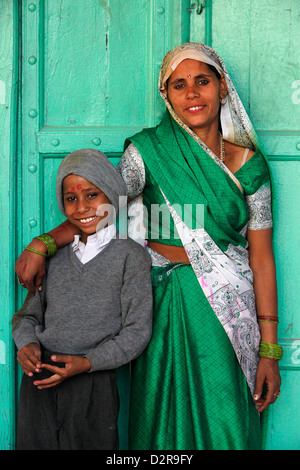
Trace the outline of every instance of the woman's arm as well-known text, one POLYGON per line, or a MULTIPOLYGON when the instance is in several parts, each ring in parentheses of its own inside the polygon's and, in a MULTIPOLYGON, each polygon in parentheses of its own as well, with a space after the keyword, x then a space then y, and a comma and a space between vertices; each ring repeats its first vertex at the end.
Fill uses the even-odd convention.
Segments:
MULTIPOLYGON (((256 307, 258 316, 270 316, 277 317, 277 294, 276 271, 272 245, 272 229, 264 230, 248 230, 249 256, 249 260, 250 266, 253 272, 255 299, 256 297, 256 307)), ((267 406, 275 401, 280 390, 280 386, 281 382, 279 370, 278 361, 268 358, 261 357, 258 365, 256 386, 254 396, 259 411, 263 411, 267 406), (265 382, 267 384, 268 390, 266 397, 262 397, 263 387, 265 382)), ((261 341, 273 344, 277 344, 277 323, 265 322, 260 321, 261 341)))
MULTIPOLYGON (((35 287, 39 290, 41 290, 42 280, 45 273, 45 259, 42 255, 34 253, 25 249, 15 263, 15 269, 18 279, 22 286, 26 288, 35 295, 35 287)), ((63 247, 72 242, 74 235, 81 232, 67 220, 60 225, 49 232, 48 232, 54 240, 58 249, 63 247)), ((34 238, 28 246, 38 251, 45 253, 47 253, 47 246, 40 240, 34 238)))
MULTIPOLYGON (((145 170, 143 160, 136 147, 131 143, 124 153, 119 163, 116 168, 123 178, 127 186, 129 199, 132 199, 142 193, 145 183, 145 170)), ((15 269, 19 282, 32 293, 35 294, 35 287, 40 290, 45 270, 45 260, 43 256, 26 250, 25 249, 15 263, 15 269)), ((81 233, 68 221, 66 221, 49 232, 48 232, 54 239, 58 249, 72 242, 74 235, 81 233)), ((47 253, 47 249, 44 243, 37 239, 33 239, 28 246, 36 250, 47 253)))

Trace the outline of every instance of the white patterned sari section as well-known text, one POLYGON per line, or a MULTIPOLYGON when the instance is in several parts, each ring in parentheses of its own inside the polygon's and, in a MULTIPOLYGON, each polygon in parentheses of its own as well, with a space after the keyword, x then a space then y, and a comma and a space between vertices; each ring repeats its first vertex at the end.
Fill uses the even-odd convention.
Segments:
POLYGON ((193 269, 200 285, 212 309, 221 323, 231 342, 252 394, 254 392, 260 336, 260 331, 257 323, 254 292, 252 282, 252 273, 248 263, 248 255, 247 250, 240 247, 230 246, 226 253, 222 251, 203 228, 192 230, 188 228, 175 211, 165 196, 164 196, 193 269))
POLYGON ((263 185, 252 195, 246 196, 246 200, 249 212, 249 218, 248 229, 255 230, 261 230, 265 229, 272 228, 273 225, 272 212, 271 189, 270 180, 263 185))

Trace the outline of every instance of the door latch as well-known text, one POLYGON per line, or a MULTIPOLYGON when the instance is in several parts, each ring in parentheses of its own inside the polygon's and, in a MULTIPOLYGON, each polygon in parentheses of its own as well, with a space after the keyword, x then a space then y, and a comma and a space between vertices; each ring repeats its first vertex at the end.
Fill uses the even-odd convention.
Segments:
POLYGON ((205 7, 206 1, 208 0, 204 0, 202 3, 198 2, 194 3, 193 2, 187 10, 190 14, 194 9, 196 10, 196 14, 201 15, 205 7))

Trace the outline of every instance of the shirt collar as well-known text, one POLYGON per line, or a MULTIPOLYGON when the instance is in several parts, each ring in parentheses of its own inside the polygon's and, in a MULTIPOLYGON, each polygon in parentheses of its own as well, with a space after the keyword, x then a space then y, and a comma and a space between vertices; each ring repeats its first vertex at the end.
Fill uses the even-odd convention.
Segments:
MULTIPOLYGON (((88 235, 87 241, 87 245, 94 244, 95 244, 96 248, 100 249, 101 248, 110 242, 116 235, 116 228, 114 224, 112 224, 107 227, 104 228, 89 236, 88 235)), ((74 252, 81 248, 87 246, 80 240, 81 236, 82 235, 75 235, 74 240, 72 244, 73 252, 74 252)))

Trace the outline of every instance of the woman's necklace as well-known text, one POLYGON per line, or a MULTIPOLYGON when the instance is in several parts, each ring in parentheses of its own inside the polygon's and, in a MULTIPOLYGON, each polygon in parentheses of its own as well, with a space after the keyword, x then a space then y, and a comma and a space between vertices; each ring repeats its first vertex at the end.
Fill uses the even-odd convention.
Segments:
POLYGON ((220 158, 221 162, 224 162, 225 160, 225 147, 223 138, 221 133, 219 131, 220 139, 220 158))

